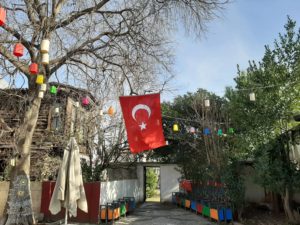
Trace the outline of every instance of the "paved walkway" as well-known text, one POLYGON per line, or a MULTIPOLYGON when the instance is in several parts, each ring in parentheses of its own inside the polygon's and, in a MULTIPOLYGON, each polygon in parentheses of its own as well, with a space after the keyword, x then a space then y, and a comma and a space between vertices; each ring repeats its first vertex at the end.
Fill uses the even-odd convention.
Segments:
POLYGON ((199 215, 197 215, 193 212, 178 207, 170 204, 152 203, 143 203, 140 207, 136 208, 134 212, 125 218, 123 217, 118 221, 114 224, 121 225, 217 225, 211 222, 199 215))

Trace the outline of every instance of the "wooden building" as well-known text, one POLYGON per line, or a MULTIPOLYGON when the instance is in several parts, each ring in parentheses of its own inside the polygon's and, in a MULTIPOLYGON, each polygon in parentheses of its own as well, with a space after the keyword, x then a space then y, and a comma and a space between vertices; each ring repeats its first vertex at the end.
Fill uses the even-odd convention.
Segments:
MULTIPOLYGON (((80 147, 80 152, 83 156, 87 154, 85 146, 85 126, 88 113, 93 106, 95 101, 94 97, 90 93, 83 89, 75 88, 71 86, 54 83, 49 83, 41 105, 37 125, 35 130, 31 147, 31 173, 32 179, 40 179, 41 168, 37 168, 40 163, 41 166, 46 157, 51 157, 62 156, 64 148, 70 136, 74 134, 80 147), (53 86, 57 88, 56 94, 50 92, 49 89, 53 86), (82 98, 86 98, 88 104, 83 104, 82 98)), ((18 157, 15 146, 15 139, 17 135, 17 129, 22 122, 28 102, 28 89, 0 89, 0 175, 4 172, 6 167, 18 157)))

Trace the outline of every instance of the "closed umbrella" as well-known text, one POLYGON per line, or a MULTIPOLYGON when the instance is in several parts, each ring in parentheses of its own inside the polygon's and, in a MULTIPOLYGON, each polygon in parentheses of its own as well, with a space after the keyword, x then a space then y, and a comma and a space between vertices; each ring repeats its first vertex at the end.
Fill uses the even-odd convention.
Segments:
POLYGON ((54 190, 50 202, 49 209, 52 214, 56 214, 60 212, 62 206, 66 208, 65 219, 65 224, 67 224, 68 212, 70 216, 77 217, 77 207, 83 211, 87 213, 88 211, 87 202, 85 193, 84 189, 82 176, 80 163, 79 148, 74 137, 71 137, 69 142, 65 150, 61 166, 59 172, 54 190))

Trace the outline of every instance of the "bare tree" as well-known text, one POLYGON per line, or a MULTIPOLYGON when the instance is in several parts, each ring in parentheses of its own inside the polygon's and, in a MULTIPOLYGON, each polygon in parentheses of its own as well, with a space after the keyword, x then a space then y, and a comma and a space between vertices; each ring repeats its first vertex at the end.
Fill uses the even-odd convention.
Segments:
MULTIPOLYGON (((34 62, 39 64, 39 73, 43 74, 45 84, 50 79, 56 79, 60 82, 81 83, 84 88, 92 83, 112 84, 124 86, 123 92, 129 94, 140 93, 146 82, 158 83, 165 71, 169 72, 172 61, 171 43, 169 37, 178 20, 182 20, 190 32, 199 35, 203 31, 205 22, 213 18, 217 10, 221 9, 228 0, 131 0, 125 1, 95 0, 1 0, 1 6, 7 10, 7 23, 1 27, 0 44, 0 77, 10 79, 12 85, 19 86, 23 85, 29 89, 27 99, 28 103, 22 124, 16 133, 16 147, 21 156, 16 169, 16 176, 13 182, 13 186, 10 190, 10 197, 17 193, 17 188, 24 187, 24 192, 29 192, 30 149, 42 99, 38 97, 39 87, 36 83, 36 76, 31 75, 28 68, 29 64, 34 62), (40 45, 43 39, 50 39, 50 64, 42 64, 42 55, 40 51, 40 45), (26 49, 25 56, 18 60, 12 53, 12 48, 17 43, 21 43, 26 49)), ((34 222, 31 206, 31 196, 23 193, 15 198, 14 208, 8 204, 7 211, 6 224, 33 224, 34 222), (24 203, 24 196, 29 196, 24 203), (26 204, 26 211, 22 204, 26 204)))

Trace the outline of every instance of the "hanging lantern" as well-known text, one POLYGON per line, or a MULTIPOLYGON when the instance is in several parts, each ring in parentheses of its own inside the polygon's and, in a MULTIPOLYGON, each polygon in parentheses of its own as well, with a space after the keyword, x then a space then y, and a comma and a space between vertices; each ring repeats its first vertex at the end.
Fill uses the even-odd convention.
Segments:
POLYGON ((189 132, 191 133, 195 133, 196 131, 197 130, 193 127, 190 127, 189 132))
POLYGON ((34 75, 38 74, 38 64, 36 63, 32 63, 29 67, 29 69, 30 73, 34 75))
POLYGON ((41 50, 40 48, 41 53, 49 53, 49 49, 50 43, 49 39, 43 39, 41 43, 41 50))
POLYGON ((14 48, 13 54, 17 57, 22 57, 24 53, 24 47, 21 43, 17 43, 14 48))
POLYGON ((234 134, 234 128, 229 128, 228 131, 229 134, 234 134))
POLYGON ((167 139, 166 141, 166 145, 169 145, 169 143, 167 139))
POLYGON ((45 92, 47 88, 47 85, 45 84, 41 84, 40 88, 40 92, 41 91, 45 92))
POLYGON ((178 124, 174 123, 176 124, 173 124, 173 131, 177 132, 178 130, 179 132, 179 128, 178 124))
POLYGON ((204 135, 210 135, 210 129, 209 128, 205 128, 204 131, 204 135))
POLYGON ((79 102, 77 102, 79 101, 75 102, 75 107, 77 107, 78 108, 79 106, 79 102))
POLYGON ((107 113, 108 113, 109 116, 113 116, 115 112, 114 113, 114 108, 111 106, 110 106, 107 113))
POLYGON ((4 8, 0 7, 0 26, 1 26, 5 25, 6 21, 6 10, 4 8))
POLYGON ((222 129, 218 129, 217 134, 218 136, 222 136, 223 134, 223 133, 222 129))
POLYGON ((103 116, 103 110, 100 110, 99 115, 102 116, 103 116))
POLYGON ((10 164, 12 167, 16 166, 16 159, 15 158, 11 158, 10 160, 10 164))
POLYGON ((57 114, 58 114, 60 110, 59 111, 59 107, 57 107, 54 109, 54 113, 57 114))
POLYGON ((53 94, 57 94, 57 87, 55 86, 51 86, 50 89, 50 93, 53 94))
POLYGON ((252 91, 249 95, 250 101, 256 101, 255 97, 255 93, 253 92, 252 91))
POLYGON ((43 65, 48 65, 49 63, 49 54, 48 53, 44 53, 43 55, 42 53, 42 61, 41 61, 43 65))
POLYGON ((44 96, 44 92, 43 91, 39 91, 38 95, 39 96, 37 97, 42 99, 44 96))
POLYGON ((205 107, 210 107, 210 101, 211 100, 207 99, 204 101, 205 107))
POLYGON ((84 97, 83 99, 82 97, 82 105, 86 106, 89 105, 90 101, 88 97, 84 97))
POLYGON ((44 80, 44 76, 40 74, 39 74, 36 79, 36 83, 39 84, 43 84, 44 80))

